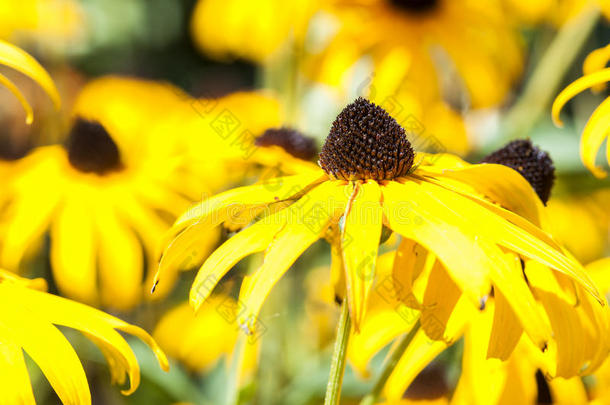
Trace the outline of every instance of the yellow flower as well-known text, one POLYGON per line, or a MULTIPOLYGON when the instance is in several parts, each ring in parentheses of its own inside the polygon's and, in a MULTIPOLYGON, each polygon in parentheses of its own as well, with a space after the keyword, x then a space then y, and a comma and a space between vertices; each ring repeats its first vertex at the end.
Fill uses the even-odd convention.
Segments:
MULTIPOLYGON (((220 359, 224 356, 228 364, 237 343, 238 336, 241 332, 235 323, 236 313, 239 308, 236 301, 229 296, 220 294, 211 297, 196 315, 188 303, 183 303, 169 311, 165 314, 156 327, 153 336, 160 346, 169 356, 178 360, 193 371, 207 371, 213 368, 220 359)), ((249 342, 245 347, 245 353, 241 369, 241 380, 248 380, 255 372, 258 360, 260 341, 249 342)))
MULTIPOLYGON (((556 125, 561 127, 563 124, 560 118, 560 112, 565 104, 579 93, 590 88, 596 90, 603 89, 604 84, 610 80, 610 68, 604 68, 610 59, 610 45, 590 53, 584 63, 584 76, 578 79, 565 88, 556 98, 552 107, 552 117, 556 125)), ((595 159, 603 141, 607 137, 610 126, 610 97, 607 97, 595 110, 588 121, 583 131, 580 146, 580 155, 585 166, 597 177, 605 177, 605 171, 595 165, 595 159)), ((610 153, 607 153, 607 158, 610 162, 610 153)))
MULTIPOLYGON (((453 400, 468 403, 497 403, 502 387, 500 382, 519 371, 511 363, 513 357, 522 355, 518 345, 526 346, 534 353, 536 366, 552 377, 569 377, 594 371, 606 358, 610 347, 605 338, 610 327, 610 313, 597 293, 589 294, 587 285, 593 282, 584 270, 577 276, 552 269, 544 263, 522 257, 515 252, 504 252, 493 265, 506 268, 493 276, 494 270, 489 268, 491 278, 490 293, 479 303, 469 300, 463 286, 472 274, 451 272, 450 266, 414 240, 404 239, 395 254, 391 252, 379 259, 379 280, 369 298, 370 312, 363 322, 362 332, 350 342, 349 358, 361 375, 366 375, 368 363, 374 354, 398 336, 412 329, 419 318, 421 325, 384 386, 390 401, 399 398, 421 370, 448 346, 465 333, 465 349, 461 385, 477 385, 477 391, 459 386, 453 400)), ((553 178, 551 158, 527 141, 514 141, 483 159, 510 167, 521 173, 520 179, 529 183, 544 203, 550 194, 550 183, 542 178, 553 178)), ((487 196, 497 204, 515 210, 510 193, 487 192, 487 196)), ((461 178, 476 166, 451 171, 461 178)), ((489 176, 494 176, 494 166, 487 167, 489 176)), ((515 395, 524 395, 524 390, 513 390, 515 395)), ((507 191, 511 182, 505 175, 507 191)), ((540 218, 531 217, 535 224, 540 218)))
POLYGON ((605 0, 540 0, 536 1, 518 0, 505 0, 509 13, 515 16, 518 20, 527 24, 531 24, 550 23, 557 27, 561 26, 571 21, 585 10, 592 8, 596 6, 600 8, 606 17, 610 19, 610 4, 605 0))
POLYGON ((191 23, 191 31, 196 44, 202 51, 213 57, 226 59, 231 58, 243 58, 257 62, 264 62, 284 44, 291 38, 298 39, 304 36, 309 19, 318 6, 318 0, 297 0, 291 1, 263 0, 256 3, 242 0, 199 0, 194 10, 191 23))
MULTIPOLYGON (((277 178, 257 185, 229 190, 194 206, 177 220, 169 234, 168 245, 162 257, 156 281, 163 280, 167 267, 185 257, 211 230, 236 215, 254 223, 232 237, 211 254, 199 271, 190 292, 190 303, 198 309, 222 277, 240 260, 254 253, 265 251, 263 265, 243 280, 239 297, 244 309, 238 316, 239 324, 251 334, 257 334, 258 313, 271 289, 294 262, 309 246, 327 234, 341 231, 341 247, 349 308, 357 330, 363 318, 370 290, 375 280, 375 265, 383 226, 425 247, 442 262, 431 275, 431 298, 440 301, 432 315, 446 320, 462 290, 470 302, 478 303, 489 293, 492 281, 505 295, 541 346, 550 332, 532 308, 536 304, 513 261, 505 258, 513 252, 540 262, 582 282, 591 293, 600 299, 595 287, 575 260, 563 252, 551 238, 534 224, 542 205, 527 182, 512 169, 492 164, 470 166, 450 154, 439 156, 420 154, 414 166, 415 156, 402 127, 380 107, 360 98, 345 108, 334 122, 319 158, 321 169, 303 174, 277 178), (527 220, 482 198, 486 194, 502 196, 508 207, 524 215, 527 220)), ((410 257, 409 244, 400 250, 410 257)))
POLYGON ((364 55, 372 58, 374 76, 372 85, 376 91, 388 95, 396 94, 401 87, 406 88, 418 98, 428 99, 431 92, 438 100, 441 77, 447 76, 448 61, 440 62, 448 57, 458 73, 455 82, 462 80, 468 91, 471 103, 475 108, 495 105, 503 100, 522 69, 522 57, 517 33, 505 20, 501 3, 497 1, 481 1, 459 2, 443 0, 414 1, 410 0, 335 0, 327 3, 327 11, 338 18, 340 26, 319 59, 313 61, 312 66, 317 72, 316 77, 325 82, 337 85, 341 83, 354 63, 364 55))
POLYGON ((26 0, 18 2, 6 1, 0 2, 0 38, 9 39, 14 41, 33 40, 46 46, 55 46, 59 43, 72 39, 83 33, 84 23, 84 13, 79 3, 72 0, 26 0))
POLYGON ((88 306, 37 290, 45 288, 44 280, 37 279, 33 280, 23 279, 0 269, 0 305, 3 309, 0 315, 0 390, 5 403, 35 403, 23 351, 38 365, 61 400, 65 404, 91 404, 91 396, 84 370, 73 348, 56 326, 64 326, 81 331, 90 340, 96 344, 108 362, 112 382, 123 385, 129 376, 130 387, 122 391, 127 396, 138 388, 140 377, 137 359, 127 343, 118 331, 125 332, 140 338, 153 350, 161 366, 167 372, 169 368, 167 359, 150 335, 140 328, 129 324, 88 306))
MULTIPOLYGON (((60 98, 54 83, 49 75, 37 61, 24 51, 0 39, 0 64, 12 68, 34 80, 50 97, 57 108, 60 106, 60 98)), ((19 100, 26 112, 26 121, 29 125, 33 120, 33 112, 31 106, 21 92, 10 79, 0 73, 0 85, 6 86, 19 100)))
MULTIPOLYGON (((8 204, 2 215, 2 237, 0 241, 0 262, 10 270, 18 270, 24 254, 49 228, 51 237, 50 258, 54 278, 62 294, 86 303, 107 305, 119 309, 130 309, 142 299, 142 285, 150 285, 154 272, 144 273, 145 256, 150 267, 155 265, 157 244, 176 216, 201 195, 205 185, 184 169, 182 160, 176 152, 175 137, 165 134, 154 137, 148 131, 151 122, 173 104, 182 102, 182 97, 168 85, 136 80, 109 77, 94 81, 83 89, 76 102, 72 126, 64 146, 56 145, 38 148, 16 164, 15 174, 2 191, 7 194, 8 204)), ((216 243, 217 233, 211 231, 199 246, 202 255, 216 243)), ((171 288, 171 282, 164 287, 171 288)))

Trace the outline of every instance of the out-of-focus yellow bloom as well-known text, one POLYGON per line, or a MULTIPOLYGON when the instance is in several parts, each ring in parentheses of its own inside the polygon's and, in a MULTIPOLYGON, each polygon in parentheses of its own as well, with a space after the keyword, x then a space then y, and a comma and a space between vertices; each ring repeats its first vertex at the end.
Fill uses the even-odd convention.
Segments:
POLYGON ((551 330, 537 311, 535 300, 523 279, 516 254, 549 266, 585 287, 589 294, 602 299, 578 262, 563 253, 562 249, 536 225, 542 204, 527 181, 513 170, 504 166, 489 164, 472 166, 451 155, 418 154, 415 166, 415 157, 404 131, 383 109, 363 99, 358 99, 344 109, 335 121, 320 155, 321 169, 303 174, 277 178, 256 185, 229 190, 192 207, 177 220, 168 235, 168 246, 162 257, 156 280, 163 280, 169 264, 178 262, 212 230, 236 215, 248 217, 252 223, 216 249, 201 267, 191 288, 190 303, 198 309, 225 274, 240 260, 255 253, 265 252, 263 265, 243 280, 239 298, 245 307, 237 321, 252 334, 257 332, 257 316, 270 291, 297 258, 314 242, 341 227, 340 246, 349 307, 356 330, 360 327, 374 280, 378 248, 383 225, 412 241, 398 249, 408 261, 415 241, 440 260, 431 272, 423 307, 424 317, 437 320, 426 331, 436 339, 443 340, 446 322, 463 294, 465 302, 478 304, 489 292, 492 284, 504 294, 533 340, 540 346, 550 339, 551 330), (505 206, 524 214, 524 218, 485 199, 499 194, 505 206))
POLYGON ((557 27, 569 22, 588 8, 599 7, 607 18, 610 18, 610 3, 606 0, 539 0, 535 1, 519 0, 505 0, 507 7, 509 13, 515 16, 518 20, 527 24, 531 24, 550 23, 557 27))
POLYGON ((55 42, 62 42, 73 38, 81 34, 84 26, 84 12, 78 2, 73 0, 24 0, 22 1, 1 1, 0 6, 0 38, 9 39, 13 41, 34 40, 45 45, 53 46, 55 42))
MULTIPOLYGON (((565 88, 556 98, 552 107, 552 117, 556 125, 561 127, 563 124, 560 118, 560 112, 565 104, 579 93, 589 88, 600 90, 610 79, 610 68, 605 67, 610 59, 610 45, 591 53, 584 62, 584 76, 578 79, 565 88)), ((603 169, 595 165, 595 159, 603 141, 607 138, 610 125, 610 96, 597 107, 589 119, 583 131, 580 146, 580 155, 585 166, 597 177, 605 177, 606 173, 603 169)), ((610 148, 608 148, 607 159, 610 163, 610 148)))
MULTIPOLYGON (((3 190, 9 202, 1 217, 0 262, 12 271, 17 270, 26 251, 49 229, 51 238, 51 265, 55 280, 61 293, 89 304, 100 304, 126 310, 138 303, 142 297, 143 285, 150 289, 153 273, 144 274, 144 254, 149 265, 155 267, 157 246, 172 220, 203 192, 206 184, 191 175, 176 151, 176 139, 171 133, 153 137, 148 130, 151 122, 173 104, 182 102, 182 97, 168 85, 136 80, 111 77, 94 81, 83 89, 75 105, 73 125, 64 147, 56 145, 38 148, 15 164, 15 174, 3 190)), ((202 255, 216 243, 219 234, 212 232, 189 255, 202 255)))
POLYGON ((602 257, 609 247, 610 216, 607 209, 610 204, 610 190, 599 190, 589 195, 566 198, 552 198, 548 203, 547 207, 550 219, 549 230, 556 240, 563 245, 582 263, 589 263, 602 257))
POLYGON ((266 146, 260 145, 257 141, 267 129, 280 127, 282 115, 278 100, 271 95, 261 92, 240 92, 216 99, 190 99, 165 112, 152 131, 154 137, 172 136, 180 139, 181 153, 194 172, 204 179, 212 191, 224 190, 228 185, 241 181, 245 175, 252 174, 251 169, 264 168, 263 175, 268 176, 272 173, 294 174, 315 166, 308 162, 294 157, 280 147, 272 145, 266 146))
POLYGON ((305 307, 305 316, 303 324, 303 333, 306 337, 305 342, 311 345, 316 349, 323 349, 329 345, 334 340, 336 332, 336 326, 339 319, 339 310, 335 298, 336 287, 332 280, 332 276, 327 267, 319 267, 310 271, 305 281, 306 296, 305 307))
POLYGON ((292 1, 262 0, 255 3, 247 0, 198 0, 193 14, 191 24, 192 35, 198 47, 208 55, 218 58, 243 58, 257 62, 263 62, 291 38, 300 42, 305 34, 309 19, 318 7, 319 0, 296 0, 292 1))
MULTIPOLYGON (((0 40, 0 65, 4 65, 13 69, 29 77, 41 86, 41 87, 51 98, 56 107, 59 108, 60 104, 60 98, 54 83, 49 75, 39 63, 27 53, 5 41, 0 40)), ((31 107, 25 97, 13 82, 5 76, 0 73, 0 85, 6 86, 19 100, 26 112, 26 121, 29 125, 33 120, 33 112, 31 107)))
POLYGON ((363 56, 372 57, 374 78, 371 85, 375 91, 388 95, 398 94, 403 89, 421 99, 438 98, 440 93, 440 78, 449 74, 446 70, 452 63, 460 79, 468 90, 471 104, 476 108, 495 105, 503 100, 522 69, 522 57, 517 34, 505 20, 500 1, 480 1, 458 2, 442 0, 415 1, 361 0, 337 0, 326 3, 328 12, 338 18, 340 25, 336 34, 320 56, 312 61, 315 76, 324 82, 336 85, 341 84, 355 62, 363 56), (441 57, 450 58, 439 63, 441 57))
POLYGON ((75 351, 65 337, 55 326, 63 326, 79 330, 101 350, 109 365, 112 382, 123 385, 129 376, 130 387, 122 391, 127 396, 137 389, 140 379, 139 368, 136 357, 125 340, 117 331, 129 333, 143 340, 154 352, 162 369, 167 371, 169 367, 166 357, 151 336, 143 330, 93 308, 38 290, 47 287, 42 279, 31 280, 23 279, 0 269, 0 305, 3 309, 0 314, 0 389, 4 403, 35 403, 23 352, 24 350, 40 368, 59 397, 64 404, 91 404, 91 396, 84 370, 75 351))
MULTIPOLYGON (((240 310, 236 301, 227 295, 215 295, 202 306, 200 311, 196 314, 186 302, 174 308, 164 315, 155 329, 153 336, 160 346, 170 357, 178 360, 194 372, 207 371, 214 367, 220 359, 224 357, 228 364, 234 352, 238 337, 241 331, 236 322, 237 317, 236 312, 240 310)), ((260 340, 246 343, 244 356, 241 366, 241 381, 247 381, 253 376, 257 368, 260 340)))

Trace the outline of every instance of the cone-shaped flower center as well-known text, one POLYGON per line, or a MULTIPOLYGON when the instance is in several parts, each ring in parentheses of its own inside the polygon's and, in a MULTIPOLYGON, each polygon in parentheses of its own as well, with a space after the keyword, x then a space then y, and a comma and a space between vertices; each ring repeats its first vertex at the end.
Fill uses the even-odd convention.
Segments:
POLYGON ((493 163, 505 165, 517 171, 528 181, 544 204, 548 201, 554 181, 554 165, 548 153, 533 145, 529 139, 524 140, 516 140, 511 142, 487 156, 480 162, 485 163, 493 163))
POLYGON ((291 128, 284 127, 280 128, 272 128, 265 131, 261 136, 256 139, 255 144, 258 146, 278 146, 280 147, 293 156, 305 160, 311 160, 316 156, 318 152, 315 139, 306 136, 297 130, 291 128))
POLYGON ((389 0, 392 4, 400 8, 413 12, 417 12, 428 11, 433 9, 438 5, 439 0, 389 0))
POLYGON ((345 107, 335 120, 319 156, 319 164, 328 175, 335 178, 346 180, 370 179, 377 180, 387 180, 406 175, 413 164, 414 152, 403 128, 382 108, 363 98, 359 98, 354 102, 345 107))
POLYGON ((120 170, 122 166, 118 147, 111 137, 102 125, 97 122, 77 118, 69 135, 66 145, 68 153, 68 158, 71 165, 80 171, 88 173, 92 172, 101 175, 114 171, 120 170))

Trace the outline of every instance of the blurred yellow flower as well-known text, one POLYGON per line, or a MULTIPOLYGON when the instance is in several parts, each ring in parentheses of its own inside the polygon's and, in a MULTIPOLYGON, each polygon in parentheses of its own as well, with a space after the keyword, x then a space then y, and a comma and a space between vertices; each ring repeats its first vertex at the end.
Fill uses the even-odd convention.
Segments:
MULTIPOLYGON (((9 270, 18 270, 24 254, 49 228, 51 239, 51 267, 59 290, 68 297, 92 304, 101 304, 118 309, 130 309, 142 299, 142 285, 150 286, 154 272, 144 275, 144 255, 149 266, 155 267, 157 245, 175 217, 203 193, 205 185, 184 169, 184 163, 176 151, 175 140, 171 133, 153 137, 148 130, 151 122, 173 104, 181 102, 182 97, 168 85, 137 80, 109 77, 94 81, 83 89, 76 102, 72 126, 64 146, 56 145, 38 148, 14 165, 15 174, 3 190, 9 202, 1 217, 0 262, 9 270)), ((215 245, 218 233, 210 232, 198 247, 201 256, 215 245)), ((168 280, 166 292, 173 285, 168 280)))
POLYGON ((255 2, 240 0, 198 0, 191 21, 191 31, 196 44, 201 50, 210 56, 223 59, 234 58, 242 58, 261 63, 265 61, 290 39, 301 40, 305 34, 309 18, 317 9, 319 0, 297 0, 291 1, 263 0, 255 2))
POLYGON ((34 41, 45 46, 54 46, 83 34, 85 23, 84 11, 79 2, 72 0, 25 0, 21 1, 1 1, 0 6, 0 38, 9 39, 13 41, 34 41))
POLYGON ((364 55, 372 58, 374 75, 371 86, 378 92, 387 95, 397 94, 402 87, 422 99, 439 98, 442 78, 448 74, 446 70, 452 64, 458 75, 454 83, 462 80, 468 91, 470 102, 475 108, 493 106, 503 101, 522 68, 522 58, 518 34, 505 20, 501 3, 497 1, 478 1, 458 2, 443 0, 337 0, 326 3, 326 9, 339 19, 340 26, 323 53, 312 64, 318 78, 324 82, 339 85, 354 63, 364 55), (437 58, 448 57, 442 64, 437 58))
MULTIPOLYGON (((560 118, 560 112, 565 104, 579 93, 590 88, 597 90, 603 89, 606 82, 610 81, 610 68, 605 67, 610 59, 610 45, 590 53, 584 63, 584 76, 578 79, 565 88, 556 98, 552 107, 552 115, 555 125, 561 127, 563 124, 560 118)), ((595 176, 600 178, 605 177, 606 171, 595 165, 595 159, 603 141, 607 138, 610 125, 610 97, 607 97, 595 110, 589 119, 583 131, 580 146, 580 153, 583 163, 595 176)), ((610 147, 607 153, 607 159, 610 163, 610 147)))
POLYGON ((528 24, 533 24, 550 23, 558 27, 569 22, 588 8, 599 7, 606 17, 610 19, 610 3, 606 0, 539 0, 535 1, 519 0, 505 0, 508 12, 516 17, 521 22, 528 24))
POLYGON ((129 376, 130 387, 121 392, 126 395, 133 393, 138 387, 140 379, 139 368, 136 357, 125 340, 117 331, 133 335, 143 340, 154 352, 162 369, 168 371, 169 367, 166 357, 151 336, 143 330, 88 306, 37 290, 46 288, 45 280, 37 279, 31 280, 23 279, 0 269, 0 305, 3 309, 0 315, 0 390, 5 403, 35 403, 32 389, 23 351, 38 365, 63 403, 68 404, 91 404, 91 396, 84 370, 72 346, 56 326, 64 326, 81 331, 90 340, 96 344, 108 362, 112 382, 123 385, 129 376))
MULTIPOLYGON (((601 300, 595 287, 575 260, 565 254, 549 236, 533 224, 542 204, 524 178, 505 166, 488 164, 469 166, 454 156, 418 154, 418 162, 402 128, 381 108, 363 99, 358 99, 343 110, 334 122, 320 156, 318 171, 270 180, 257 185, 229 190, 192 207, 177 220, 168 236, 168 245, 161 260, 156 282, 164 278, 168 263, 179 261, 213 229, 236 215, 257 221, 232 237, 211 254, 199 271, 190 291, 190 302, 197 310, 223 276, 240 260, 256 252, 266 252, 262 266, 243 280, 239 298, 244 307, 238 318, 239 324, 251 334, 257 333, 259 311, 273 286, 308 247, 334 229, 341 228, 341 247, 350 313, 357 331, 366 311, 366 302, 375 279, 375 265, 383 225, 421 245, 439 258, 439 263, 430 274, 430 299, 438 302, 429 315, 438 318, 435 339, 443 339, 444 322, 455 306, 462 290, 466 299, 477 304, 489 293, 492 282, 503 292, 541 347, 550 333, 533 308, 536 304, 512 258, 507 260, 507 255, 519 254, 545 264, 581 282, 591 294, 601 300), (500 194, 508 207, 525 213, 525 219, 486 200, 485 194, 500 194)), ((405 245, 400 250, 410 259, 412 246, 405 245)))
MULTIPOLYGON (((239 333, 243 333, 236 323, 236 313, 239 309, 237 302, 229 296, 219 294, 211 297, 196 314, 187 302, 181 304, 166 313, 155 328, 153 336, 160 346, 171 358, 175 358, 191 370, 199 372, 208 371, 214 367, 223 356, 228 363, 234 352, 239 333)), ((247 381, 254 375, 257 365, 260 340, 246 344, 244 358, 241 369, 241 375, 242 381, 247 381)))

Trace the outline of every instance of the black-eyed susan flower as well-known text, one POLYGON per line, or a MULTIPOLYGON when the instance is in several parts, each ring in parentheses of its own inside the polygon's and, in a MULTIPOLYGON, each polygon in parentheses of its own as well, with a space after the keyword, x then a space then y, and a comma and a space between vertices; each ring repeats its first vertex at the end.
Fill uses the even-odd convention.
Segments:
MULTIPOLYGON (((176 149, 176 138, 168 134, 154 136, 149 130, 153 121, 172 105, 184 102, 184 95, 165 84, 107 76, 92 82, 84 88, 77 99, 71 124, 64 144, 37 148, 27 156, 14 164, 15 173, 2 190, 8 201, 1 217, 0 260, 4 267, 14 271, 19 269, 24 255, 49 229, 51 266, 55 281, 62 294, 90 304, 101 304, 127 310, 142 299, 142 284, 151 282, 153 273, 146 275, 145 264, 154 265, 157 246, 162 236, 176 216, 205 191, 205 183, 189 171, 176 149)), ((211 245, 215 243, 217 235, 211 232, 207 240, 211 245)))
MULTIPOLYGON (((466 298, 464 274, 452 274, 433 252, 428 252, 414 240, 404 239, 397 250, 390 272, 387 265, 381 273, 390 274, 379 283, 372 296, 379 308, 376 318, 391 317, 403 320, 384 327, 378 322, 375 328, 364 329, 359 337, 353 340, 352 361, 363 374, 372 355, 400 334, 413 330, 409 346, 405 348, 385 385, 385 393, 390 400, 399 398, 422 369, 452 343, 465 334, 465 348, 461 385, 480 385, 476 392, 459 386, 454 398, 465 403, 504 403, 497 400, 503 392, 501 381, 518 376, 521 370, 514 370, 513 358, 524 355, 520 348, 530 349, 533 374, 540 368, 546 376, 567 378, 595 371, 605 359, 610 348, 605 337, 609 327, 610 314, 604 300, 596 293, 591 294, 587 286, 592 280, 583 270, 577 278, 553 269, 544 263, 504 250, 493 266, 506 267, 499 278, 492 275, 490 293, 478 304, 466 298), (418 319, 422 329, 413 328, 418 319)), ((517 140, 491 154, 484 161, 497 163, 447 170, 450 175, 465 178, 464 173, 478 166, 481 177, 487 168, 493 173, 496 167, 514 167, 513 173, 526 185, 530 184, 543 203, 547 202, 554 176, 552 162, 546 153, 533 146, 529 140, 517 140)), ((489 189, 485 196, 496 204, 514 209, 508 193, 502 194, 489 189)), ((525 390, 517 390, 507 395, 525 395, 525 390)), ((510 177, 506 176, 505 186, 511 183, 510 177)))
MULTIPOLYGON (((236 215, 250 217, 253 223, 229 239, 210 255, 199 271, 190 292, 190 303, 198 309, 225 274, 240 260, 254 253, 265 251, 263 265, 244 279, 238 296, 243 308, 238 317, 239 324, 250 333, 256 333, 258 313, 271 289, 294 262, 309 246, 322 237, 340 233, 334 249, 339 249, 351 316, 357 331, 366 311, 366 302, 374 282, 378 249, 383 225, 438 257, 439 262, 431 276, 430 299, 440 300, 431 315, 445 321, 453 310, 462 291, 467 300, 478 305, 489 293, 492 283, 500 290, 541 348, 547 343, 550 331, 531 308, 537 305, 524 282, 521 270, 515 271, 516 261, 506 259, 507 255, 521 255, 548 266, 582 283, 593 296, 601 298, 579 263, 568 255, 543 231, 525 218, 536 217, 542 205, 527 182, 515 171, 500 165, 471 166, 451 155, 415 155, 403 128, 383 109, 361 98, 343 109, 333 124, 319 157, 320 169, 314 172, 273 179, 257 185, 229 190, 194 206, 177 220, 169 234, 167 247, 161 260, 155 283, 162 282, 167 267, 181 260, 213 229, 236 215), (486 194, 506 196, 507 207, 526 214, 524 218, 485 199, 486 194)), ((412 256, 409 245, 404 245, 401 250, 407 259, 412 256)), ((440 338, 444 332, 442 328, 435 333, 440 338)))
POLYGON ((162 369, 167 371, 169 367, 166 357, 149 334, 140 328, 85 305, 41 291, 47 287, 43 279, 27 280, 0 269, 0 305, 3 309, 0 315, 0 385, 3 403, 35 403, 28 370, 23 351, 36 363, 64 404, 91 404, 91 395, 83 367, 74 349, 56 326, 65 326, 80 331, 99 348, 107 361, 113 383, 124 385, 129 376, 129 387, 121 392, 127 396, 137 389, 140 379, 138 362, 126 341, 118 332, 124 332, 142 339, 154 352, 162 369))
POLYGON ((518 35, 504 18, 502 5, 499 1, 458 3, 442 0, 417 1, 385 0, 364 1, 358 0, 339 0, 325 3, 325 10, 338 19, 339 27, 320 57, 313 61, 312 67, 317 72, 316 76, 325 83, 340 84, 357 60, 365 56, 372 58, 374 76, 371 85, 376 91, 389 95, 395 94, 404 85, 414 92, 439 92, 441 76, 449 74, 446 70, 449 63, 438 63, 443 52, 449 58, 468 91, 471 104, 475 107, 483 107, 497 104, 503 100, 522 68, 522 59, 518 35))
MULTIPOLYGON (((196 315, 189 304, 185 302, 168 311, 160 320, 153 333, 153 337, 168 356, 178 360, 190 370, 197 372, 206 372, 216 366, 219 360, 224 359, 228 368, 236 348, 241 331, 237 328, 234 323, 239 307, 233 298, 224 294, 213 295, 204 305, 196 315)), ((245 345, 243 356, 240 366, 242 384, 250 380, 256 370, 257 365, 260 339, 245 345)))
MULTIPOLYGON (((588 89, 599 90, 604 88, 606 82, 610 81, 610 68, 605 67, 610 59, 610 45, 590 53, 584 63, 584 76, 578 79, 565 88, 556 98, 552 107, 552 116, 556 126, 562 126, 563 124, 560 118, 560 113, 565 104, 579 93, 588 89)), ((585 166, 597 177, 605 177, 605 170, 595 165, 596 156, 602 143, 607 137, 610 126, 610 96, 597 107, 589 119, 583 131, 580 146, 580 156, 585 166)), ((610 154, 607 158, 610 162, 610 154)))

